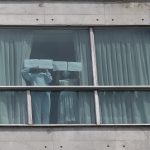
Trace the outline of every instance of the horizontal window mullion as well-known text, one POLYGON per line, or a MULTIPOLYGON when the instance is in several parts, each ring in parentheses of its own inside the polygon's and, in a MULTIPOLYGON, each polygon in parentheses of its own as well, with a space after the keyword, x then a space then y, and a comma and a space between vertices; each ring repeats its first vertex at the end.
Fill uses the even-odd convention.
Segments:
POLYGON ((8 90, 12 91, 12 90, 16 91, 33 90, 41 91, 50 90, 57 91, 62 90, 60 91, 65 90, 73 90, 73 91, 75 90, 80 91, 78 90, 87 91, 92 91, 96 90, 105 91, 113 91, 111 90, 120 91, 132 91, 136 90, 141 91, 146 91, 144 90, 148 91, 150 90, 150 86, 0 86, 0 91, 10 91, 8 90))

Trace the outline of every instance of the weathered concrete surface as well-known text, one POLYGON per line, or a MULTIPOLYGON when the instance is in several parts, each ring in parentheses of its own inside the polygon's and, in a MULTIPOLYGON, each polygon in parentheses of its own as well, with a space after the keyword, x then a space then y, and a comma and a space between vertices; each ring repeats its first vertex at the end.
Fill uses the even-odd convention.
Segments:
MULTIPOLYGON (((0 2, 0 25, 16 25, 57 26, 67 26, 65 25, 74 26, 94 26, 117 25, 150 25, 150 2, 144 3, 117 3, 81 2, 57 2, 33 2, 35 3, 27 2, 0 2)), ((58 127, 48 127, 42 128, 24 127, 0 127, 0 150, 42 150, 46 149, 51 150, 150 150, 150 127, 58 127)))
POLYGON ((29 2, 4 2, 0 2, 0 25, 33 25, 54 26, 58 26, 67 25, 74 26, 78 25, 81 26, 88 26, 121 25, 149 25, 150 23, 150 2, 144 3, 110 3, 88 2, 48 2, 42 2, 44 3, 38 2, 33 3, 29 2))
POLYGON ((19 128, 3 127, 5 128, 0 128, 0 150, 36 150, 42 150, 46 149, 51 150, 149 150, 150 148, 150 128, 146 127, 90 127, 53 127, 39 128, 41 127, 35 128, 30 127, 28 128, 23 128, 17 127, 19 128))
MULTIPOLYGON (((52 2, 50 1, 59 2, 67 2, 65 1, 72 2, 76 2, 74 1, 83 2, 109 2, 110 4, 110 2, 114 3, 118 2, 116 3, 121 2, 119 3, 126 2, 149 2, 150 0, 31 0, 34 2, 52 2)), ((32 1, 30 0, 0 0, 1 1, 32 1)))

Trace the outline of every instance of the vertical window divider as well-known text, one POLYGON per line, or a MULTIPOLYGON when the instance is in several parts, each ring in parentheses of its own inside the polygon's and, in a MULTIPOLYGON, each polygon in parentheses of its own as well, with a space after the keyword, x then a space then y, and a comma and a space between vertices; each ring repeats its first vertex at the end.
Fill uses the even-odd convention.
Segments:
MULTIPOLYGON (((96 59, 96 50, 95 45, 94 32, 92 27, 90 27, 90 40, 91 52, 92 60, 92 64, 93 78, 94 86, 97 86, 98 84, 97 70, 96 59)), ((96 90, 94 90, 95 106, 96 122, 96 124, 100 124, 101 122, 101 114, 100 116, 101 110, 100 112, 99 98, 98 91, 96 90)))
POLYGON ((29 126, 31 124, 33 124, 32 117, 32 105, 31 98, 31 94, 30 90, 27 90, 27 110, 28 118, 28 122, 29 126))

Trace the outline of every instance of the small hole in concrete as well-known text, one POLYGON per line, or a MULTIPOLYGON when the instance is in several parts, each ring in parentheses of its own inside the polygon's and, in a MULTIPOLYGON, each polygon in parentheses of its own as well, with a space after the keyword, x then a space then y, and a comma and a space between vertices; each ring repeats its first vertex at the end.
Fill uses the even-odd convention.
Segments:
POLYGON ((39 21, 38 17, 37 19, 36 17, 36 21, 39 21))
POLYGON ((44 147, 47 148, 47 146, 44 147))
POLYGON ((43 7, 43 3, 39 3, 39 7, 43 7))
POLYGON ((108 144, 107 147, 110 147, 108 144))
POLYGON ((114 19, 111 20, 114 21, 114 19))
POLYGON ((141 20, 144 21, 143 17, 141 20))
POLYGON ((60 146, 60 148, 63 148, 63 146, 60 146))
POLYGON ((54 21, 53 17, 51 20, 52 21, 54 21))
POLYGON ((99 19, 96 19, 96 21, 99 21, 99 19))
POLYGON ((122 146, 125 148, 125 145, 122 146))

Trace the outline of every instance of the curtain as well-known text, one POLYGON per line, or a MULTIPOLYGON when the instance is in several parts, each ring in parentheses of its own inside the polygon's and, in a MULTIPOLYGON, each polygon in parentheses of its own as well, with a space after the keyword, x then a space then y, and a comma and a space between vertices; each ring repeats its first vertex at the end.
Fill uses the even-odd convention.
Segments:
POLYGON ((78 117, 78 97, 77 92, 71 91, 61 91, 59 97, 58 113, 58 123, 61 124, 67 124, 65 123, 70 124, 79 123, 78 120, 79 120, 78 117))
MULTIPOLYGON (((150 64, 150 30, 145 28, 146 29, 129 29, 125 28, 115 29, 108 29, 104 28, 106 29, 95 30, 95 36, 97 63, 98 77, 99 85, 109 85, 107 86, 116 85, 150 85, 150 68, 149 70, 150 64)), ((150 123, 150 118, 148 117, 150 113, 148 109, 150 106, 150 98, 148 92, 141 92, 137 91, 131 92, 117 92, 114 91, 110 92, 102 92, 99 94, 100 100, 102 120, 103 123, 150 123)))
MULTIPOLYGON (((23 85, 24 83, 21 75, 21 71, 23 67, 23 65, 24 59, 29 58, 31 51, 31 44, 32 36, 30 32, 28 31, 14 30, 10 30, 10 29, 6 30, 1 29, 0 32, 0 81, 0 85, 3 86, 10 86, 23 85)), ((7 93, 3 92, 0 96, 0 123, 7 124, 21 124, 26 122, 26 97, 24 92, 9 92, 7 93)))
MULTIPOLYGON (((89 42, 90 44, 88 32, 83 31, 79 30, 75 32, 74 41, 74 47, 75 51, 76 59, 77 62, 81 62, 82 64, 82 70, 79 74, 80 78, 79 76, 80 85, 91 85, 92 83, 92 71, 91 58, 90 47, 89 42)), ((94 99, 93 93, 88 91, 89 92, 80 92, 78 93, 79 97, 79 106, 77 109, 79 112, 79 123, 84 124, 90 124, 95 122, 95 118, 94 99)))
MULTIPOLYGON (((89 92, 81 91, 82 92, 76 91, 61 91, 60 94, 58 104, 58 123, 69 124, 67 123, 76 124, 88 124, 95 123, 94 102, 93 93, 88 91, 89 92)), ((82 66, 82 71, 78 72, 73 72, 73 74, 78 74, 79 85, 91 85, 92 83, 91 56, 90 52, 89 37, 88 32, 85 30, 78 30, 70 32, 73 36, 74 51, 75 57, 75 61, 77 62, 81 62, 82 66)), ((68 81, 66 78, 63 81, 62 79, 63 85, 71 85, 69 86, 77 85, 71 77, 68 81)), ((77 80, 77 78, 74 79, 77 80)))
POLYGON ((101 105, 101 107, 102 123, 109 124, 123 124, 142 123, 150 123, 150 100, 150 92, 143 91, 141 92, 134 91, 130 92, 129 91, 125 92, 116 92, 112 91, 114 92, 101 92, 99 93, 101 105))

